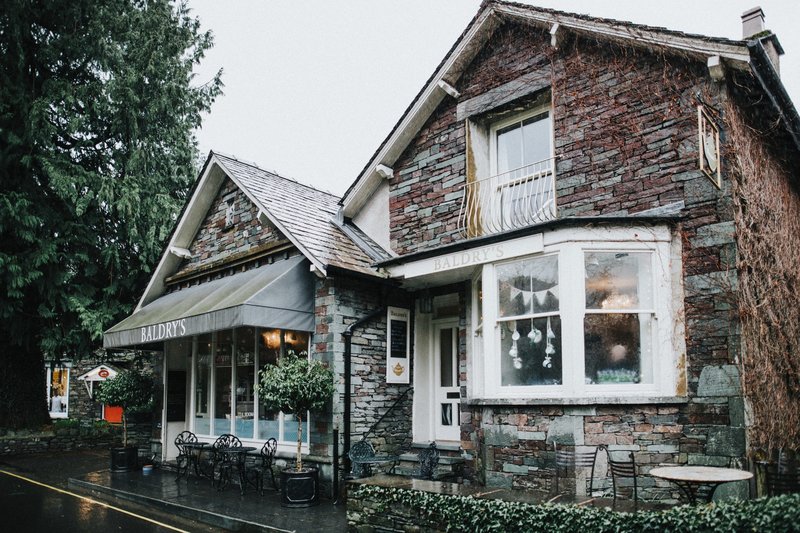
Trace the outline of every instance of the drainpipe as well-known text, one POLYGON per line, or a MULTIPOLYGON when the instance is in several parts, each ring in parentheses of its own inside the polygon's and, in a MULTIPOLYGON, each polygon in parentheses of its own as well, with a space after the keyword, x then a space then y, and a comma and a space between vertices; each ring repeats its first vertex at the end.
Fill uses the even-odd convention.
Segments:
POLYGON ((344 358, 344 369, 345 387, 344 410, 343 420, 344 430, 344 448, 343 452, 345 468, 348 472, 350 468, 349 454, 351 437, 351 426, 350 422, 351 416, 351 341, 354 330, 369 321, 385 313, 387 308, 383 306, 368 315, 359 319, 347 327, 343 333, 345 339, 344 358))

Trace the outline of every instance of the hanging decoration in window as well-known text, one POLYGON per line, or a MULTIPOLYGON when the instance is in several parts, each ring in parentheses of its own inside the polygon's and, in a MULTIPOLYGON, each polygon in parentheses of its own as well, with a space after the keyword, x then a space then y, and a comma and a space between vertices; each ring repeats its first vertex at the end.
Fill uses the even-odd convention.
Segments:
POLYGON ((698 106, 699 154, 699 166, 701 171, 719 188, 721 188, 721 166, 719 140, 719 129, 716 123, 704 106, 698 106))

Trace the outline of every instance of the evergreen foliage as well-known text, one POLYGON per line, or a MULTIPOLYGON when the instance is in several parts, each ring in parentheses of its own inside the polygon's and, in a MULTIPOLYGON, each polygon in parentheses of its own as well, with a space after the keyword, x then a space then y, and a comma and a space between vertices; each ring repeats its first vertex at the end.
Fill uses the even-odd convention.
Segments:
POLYGON ((108 405, 122 407, 123 433, 123 446, 127 446, 127 429, 128 415, 151 412, 155 404, 155 384, 152 375, 136 370, 128 370, 119 373, 113 378, 104 381, 95 395, 95 400, 108 405))
POLYGON ((0 426, 31 427, 48 420, 45 401, 43 355, 53 359, 80 358, 99 348, 104 330, 130 312, 161 253, 195 175, 196 143, 193 132, 221 89, 221 73, 199 85, 193 78, 192 70, 212 44, 212 38, 191 15, 186 5, 165 0, 6 0, 0 12, 0 335, 5 341, 3 362, 0 366, 0 426))
POLYGON ((302 460, 301 451, 303 419, 307 411, 322 411, 332 397, 334 392, 333 373, 322 362, 314 360, 309 361, 307 352, 301 352, 298 357, 291 349, 287 356, 280 358, 277 365, 266 365, 259 373, 259 399, 269 409, 286 413, 293 413, 298 422, 296 461, 296 471, 302 471, 302 460))
POLYGON ((504 531, 531 532, 540 531, 570 533, 602 532, 631 533, 663 531, 678 531, 690 533, 731 531, 774 532, 800 531, 800 494, 744 501, 732 501, 715 504, 692 506, 684 505, 664 511, 639 511, 635 513, 616 512, 610 509, 585 506, 554 504, 533 504, 441 494, 390 487, 358 485, 351 494, 351 499, 359 501, 359 505, 348 507, 348 520, 350 528, 366 527, 372 515, 382 524, 404 523, 415 529, 426 531, 466 532, 504 531))

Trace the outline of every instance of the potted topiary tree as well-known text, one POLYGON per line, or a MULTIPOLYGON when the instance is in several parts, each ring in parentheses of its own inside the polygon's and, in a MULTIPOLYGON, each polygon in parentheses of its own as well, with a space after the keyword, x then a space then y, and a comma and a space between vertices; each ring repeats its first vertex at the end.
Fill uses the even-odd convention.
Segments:
POLYGON ((111 448, 111 471, 127 471, 137 469, 138 447, 128 447, 128 415, 151 412, 154 406, 155 382, 150 374, 137 370, 126 370, 114 377, 105 381, 100 389, 95 395, 95 399, 107 405, 122 407, 123 437, 122 447, 111 448))
POLYGON ((290 350, 287 356, 281 358, 276 365, 268 365, 259 372, 259 398, 266 408, 293 414, 297 419, 298 424, 295 468, 287 468, 281 472, 282 505, 289 507, 306 507, 318 504, 318 469, 303 467, 301 450, 304 413, 324 410, 334 393, 333 374, 321 361, 309 361, 307 352, 301 352, 299 356, 290 350))

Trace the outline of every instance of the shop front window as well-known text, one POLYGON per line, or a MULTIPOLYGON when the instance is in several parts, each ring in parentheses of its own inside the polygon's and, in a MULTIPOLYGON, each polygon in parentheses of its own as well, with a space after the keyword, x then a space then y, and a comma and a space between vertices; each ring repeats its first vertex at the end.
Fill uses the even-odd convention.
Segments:
MULTIPOLYGON (((199 435, 216 436, 226 433, 233 433, 241 438, 264 440, 273 437, 280 441, 292 442, 296 440, 297 423, 292 415, 269 411, 258 400, 258 369, 270 364, 275 364, 286 353, 308 353, 310 334, 306 332, 286 330, 243 327, 235 330, 226 330, 197 337, 196 359, 194 382, 194 432, 199 435)), ((308 425, 304 423, 304 435, 308 436, 308 425)))
POLYGON ((59 364, 55 364, 46 368, 47 401, 48 409, 51 418, 68 418, 69 389, 69 374, 70 370, 67 365, 59 364))

